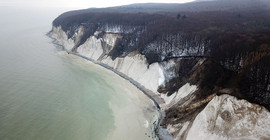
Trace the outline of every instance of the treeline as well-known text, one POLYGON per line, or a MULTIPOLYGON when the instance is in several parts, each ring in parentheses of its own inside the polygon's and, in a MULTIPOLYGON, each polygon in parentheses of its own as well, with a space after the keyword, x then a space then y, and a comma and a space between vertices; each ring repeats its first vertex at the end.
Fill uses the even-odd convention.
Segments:
POLYGON ((209 56, 210 50, 216 50, 222 41, 218 42, 215 40, 224 40, 223 38, 227 39, 230 35, 234 36, 234 34, 243 34, 245 35, 244 39, 249 37, 254 32, 265 31, 270 30, 270 24, 269 11, 253 11, 245 10, 247 11, 231 12, 227 11, 195 12, 159 13, 119 13, 97 12, 83 13, 67 16, 64 14, 55 19, 53 23, 54 26, 61 26, 63 30, 67 33, 69 38, 73 37, 78 27, 83 26, 85 31, 85 33, 78 45, 83 44, 89 36, 90 37, 97 30, 106 32, 106 29, 115 27, 119 27, 123 37, 121 41, 118 42, 115 48, 117 53, 111 53, 114 58, 127 54, 135 49, 139 50, 143 54, 147 56, 149 64, 166 60, 177 57, 185 56, 209 56))
POLYGON ((95 31, 118 33, 122 34, 122 38, 118 39, 114 48, 109 54, 113 59, 125 56, 133 51, 137 51, 146 56, 148 64, 165 61, 175 58, 183 58, 187 59, 181 63, 182 68, 179 67, 178 76, 167 83, 169 88, 159 90, 162 92, 171 94, 177 90, 181 85, 183 80, 187 80, 190 76, 195 74, 189 72, 200 58, 207 58, 207 66, 200 70, 203 75, 199 74, 195 80, 200 81, 201 87, 207 93, 219 86, 222 88, 230 87, 230 82, 236 84, 234 88, 238 89, 242 93, 238 97, 245 98, 252 102, 258 103, 270 108, 270 85, 269 81, 270 61, 270 8, 266 6, 262 8, 247 8, 236 10, 205 10, 200 12, 196 11, 189 11, 173 10, 166 12, 129 12, 124 8, 127 12, 118 12, 122 10, 102 9, 105 11, 85 10, 79 12, 63 14, 53 21, 53 26, 61 26, 63 30, 67 33, 69 38, 73 37, 79 27, 83 27, 85 32, 77 47, 85 42, 87 38, 94 34, 95 31))

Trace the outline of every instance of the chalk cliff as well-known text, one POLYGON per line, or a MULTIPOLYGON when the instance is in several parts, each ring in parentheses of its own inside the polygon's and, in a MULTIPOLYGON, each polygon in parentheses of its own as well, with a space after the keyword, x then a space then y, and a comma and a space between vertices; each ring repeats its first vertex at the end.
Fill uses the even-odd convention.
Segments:
POLYGON ((262 0, 258 3, 247 0, 247 4, 242 9, 238 7, 242 0, 226 1, 199 2, 181 5, 159 4, 138 4, 119 7, 96 9, 88 9, 68 12, 61 15, 53 22, 53 27, 49 35, 57 40, 54 42, 63 45, 68 52, 75 53, 107 66, 127 76, 140 84, 152 96, 159 100, 160 106, 165 115, 161 123, 160 138, 169 138, 164 135, 164 129, 175 139, 270 139, 269 123, 270 117, 269 111, 270 107, 270 31, 270 7, 269 2, 262 0), (215 9, 208 9, 206 5, 215 6, 215 9), (214 11, 219 8, 223 10, 214 11))

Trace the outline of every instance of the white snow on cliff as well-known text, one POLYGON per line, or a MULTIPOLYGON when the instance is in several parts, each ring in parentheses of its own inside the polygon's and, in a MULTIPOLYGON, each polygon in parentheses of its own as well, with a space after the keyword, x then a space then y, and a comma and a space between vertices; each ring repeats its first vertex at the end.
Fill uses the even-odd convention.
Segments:
POLYGON ((158 83, 160 85, 164 85, 165 81, 165 78, 163 70, 160 68, 159 69, 159 75, 160 75, 158 83))
POLYGON ((226 140, 230 139, 237 140, 248 140, 259 139, 263 140, 270 139, 270 113, 264 108, 258 105, 252 104, 245 100, 239 100, 236 98, 229 95, 224 95, 220 96, 213 98, 203 111, 198 115, 194 121, 192 126, 187 136, 188 140, 200 139, 217 140, 226 140))
POLYGON ((122 33, 123 31, 123 27, 119 25, 109 25, 107 24, 105 25, 100 29, 106 32, 107 33, 122 33))
POLYGON ((175 60, 171 59, 171 60, 165 62, 161 62, 162 69, 161 72, 162 70, 164 77, 164 81, 162 82, 166 82, 165 83, 177 76, 177 71, 175 67, 176 67, 176 63, 175 60))
POLYGON ((104 25, 98 29, 107 33, 130 33, 136 30, 138 27, 130 26, 116 25, 118 24, 113 25, 115 24, 106 24, 104 25))
POLYGON ((120 35, 116 34, 112 34, 106 33, 103 38, 103 39, 107 44, 111 46, 115 46, 116 40, 121 37, 120 35))

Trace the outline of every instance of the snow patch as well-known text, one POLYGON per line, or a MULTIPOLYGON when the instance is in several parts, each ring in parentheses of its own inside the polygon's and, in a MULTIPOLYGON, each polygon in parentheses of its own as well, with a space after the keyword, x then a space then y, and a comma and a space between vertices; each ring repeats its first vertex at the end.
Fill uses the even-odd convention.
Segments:
POLYGON ((176 67, 176 63, 175 60, 170 60, 166 62, 162 62, 161 64, 162 68, 161 66, 163 73, 164 77, 164 81, 165 83, 169 81, 175 77, 177 76, 176 68, 174 67, 176 67))
POLYGON ((163 72, 163 71, 160 67, 159 70, 159 76, 160 74, 159 79, 159 83, 158 81, 159 85, 158 83, 159 87, 160 85, 164 85, 165 79, 163 72))
POLYGON ((119 34, 110 34, 108 33, 104 35, 103 39, 107 44, 111 46, 115 46, 116 40, 121 37, 119 34))
POLYGON ((123 31, 123 30, 122 26, 118 25, 111 25, 107 24, 103 26, 103 30, 108 33, 122 33, 123 31))

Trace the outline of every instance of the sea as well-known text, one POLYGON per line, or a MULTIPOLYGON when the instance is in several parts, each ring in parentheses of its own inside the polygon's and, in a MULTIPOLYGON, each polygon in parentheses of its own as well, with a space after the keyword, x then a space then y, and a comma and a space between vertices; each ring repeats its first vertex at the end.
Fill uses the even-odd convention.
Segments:
POLYGON ((152 122, 153 123, 157 114, 154 105, 143 93, 127 81, 110 71, 100 66, 94 64, 77 56, 66 53, 63 48, 52 43, 52 39, 45 35, 52 29, 52 21, 60 14, 70 9, 50 8, 0 6, 0 16, 1 20, 0 25, 0 139, 3 140, 143 140, 154 139, 152 122))

